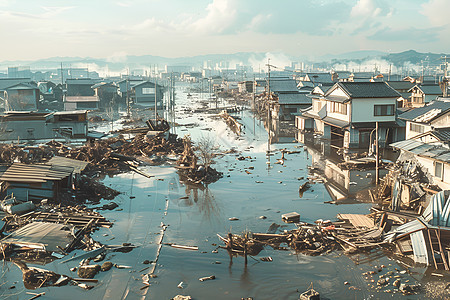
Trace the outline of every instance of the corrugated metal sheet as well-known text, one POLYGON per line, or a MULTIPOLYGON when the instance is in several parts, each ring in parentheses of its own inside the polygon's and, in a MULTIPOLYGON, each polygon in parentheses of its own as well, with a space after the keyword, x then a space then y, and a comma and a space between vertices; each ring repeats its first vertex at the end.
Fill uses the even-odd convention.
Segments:
POLYGON ((391 147, 397 148, 399 149, 408 151, 417 147, 423 144, 423 143, 416 140, 405 140, 390 144, 391 147))
POLYGON ((411 233, 410 237, 412 245, 414 261, 417 263, 429 264, 428 261, 428 254, 425 239, 423 234, 423 230, 411 233))
POLYGON ((401 183, 398 179, 395 183, 392 197, 391 206, 391 210, 396 211, 398 211, 399 210, 400 198, 402 187, 401 183))
POLYGON ((442 191, 437 193, 430 199, 430 203, 426 208, 422 215, 425 221, 434 226, 441 226, 450 227, 450 191, 442 191))
POLYGON ((42 183, 48 180, 58 181, 63 179, 71 175, 73 171, 73 167, 59 166, 55 166, 48 164, 29 164, 15 163, 6 170, 0 178, 0 180, 10 182, 19 182, 38 183, 42 183))
POLYGON ((81 173, 86 167, 89 163, 89 162, 82 161, 68 158, 56 156, 49 160, 49 164, 59 167, 72 167, 75 174, 76 173, 81 173))
POLYGON ((410 152, 415 154, 422 155, 428 151, 434 148, 434 146, 432 145, 427 144, 423 144, 421 145, 409 150, 410 152))
POLYGON ((399 238, 403 237, 410 234, 427 228, 427 226, 422 222, 418 219, 417 219, 410 222, 404 224, 392 230, 384 235, 384 240, 388 242, 392 242, 399 238))
POLYGON ((74 239, 71 233, 72 225, 38 222, 34 222, 26 225, 15 231, 1 241, 0 243, 5 243, 25 245, 30 244, 35 245, 39 245, 48 251, 57 252, 62 252, 58 247, 64 248, 74 239))

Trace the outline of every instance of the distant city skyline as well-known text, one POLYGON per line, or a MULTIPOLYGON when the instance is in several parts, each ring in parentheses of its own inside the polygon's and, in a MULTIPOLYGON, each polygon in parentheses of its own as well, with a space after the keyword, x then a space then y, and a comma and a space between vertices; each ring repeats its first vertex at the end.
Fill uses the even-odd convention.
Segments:
POLYGON ((166 57, 180 57, 210 54, 245 52, 279 52, 294 56, 316 56, 362 50, 375 50, 387 52, 399 52, 410 49, 425 52, 447 52, 450 47, 450 27, 447 14, 450 9, 450 1, 446 0, 305 0, 301 1, 231 0, 203 0, 193 1, 171 0, 124 0, 110 1, 102 0, 88 1, 84 0, 72 1, 48 0, 42 1, 20 0, 0 0, 0 32, 2 39, 1 61, 14 60, 31 60, 59 56, 103 57, 112 62, 120 62, 128 55, 154 55, 166 57))

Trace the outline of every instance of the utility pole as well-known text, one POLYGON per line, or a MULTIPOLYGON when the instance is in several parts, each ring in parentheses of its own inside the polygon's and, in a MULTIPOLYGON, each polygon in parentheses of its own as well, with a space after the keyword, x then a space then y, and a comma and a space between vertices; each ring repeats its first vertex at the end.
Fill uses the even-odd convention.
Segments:
MULTIPOLYGON (((268 119, 267 123, 268 125, 268 129, 269 139, 270 141, 271 129, 271 116, 270 95, 271 91, 270 90, 270 58, 268 58, 268 64, 267 62, 268 70, 268 80, 267 84, 268 88, 267 103, 268 119)), ((268 147, 270 151, 270 142, 268 142, 268 147)))
POLYGON ((157 77, 155 77, 155 126, 157 126, 157 77))
POLYGON ((63 65, 61 61, 61 81, 62 87, 63 89, 64 81, 63 76, 64 78, 63 73, 63 65))
POLYGON ((445 56, 444 56, 440 58, 443 60, 444 60, 444 73, 443 84, 444 92, 443 90, 443 95, 445 98, 448 97, 448 91, 447 82, 448 84, 447 75, 448 64, 447 59, 449 57, 445 56))
POLYGON ((129 90, 129 69, 127 69, 127 73, 126 86, 126 97, 127 113, 127 118, 130 118, 130 107, 129 90))
POLYGON ((388 81, 390 81, 391 74, 392 64, 390 64, 389 67, 388 77, 388 81))
POLYGON ((376 138, 375 142, 376 148, 376 185, 378 185, 379 181, 379 152, 378 135, 378 122, 376 122, 376 138))

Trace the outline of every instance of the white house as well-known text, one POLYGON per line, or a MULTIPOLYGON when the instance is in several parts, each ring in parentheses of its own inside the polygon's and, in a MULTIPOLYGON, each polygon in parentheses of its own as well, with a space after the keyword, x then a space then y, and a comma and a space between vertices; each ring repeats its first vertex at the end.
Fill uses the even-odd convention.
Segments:
POLYGON ((391 144, 392 147, 401 151, 403 155, 407 155, 411 158, 413 158, 425 168, 432 177, 434 184, 438 185, 442 190, 450 190, 450 148, 446 145, 442 143, 424 143, 414 139, 411 140, 405 140, 391 144))
POLYGON ((303 113, 296 120, 297 128, 301 130, 306 130, 311 129, 320 134, 323 140, 328 140, 331 146, 336 148, 355 149, 367 149, 375 136, 373 132, 376 126, 377 121, 379 125, 379 142, 382 147, 386 141, 396 141, 404 138, 401 125, 398 124, 396 116, 397 99, 402 96, 384 82, 337 82, 331 88, 323 87, 317 87, 312 93, 312 108, 303 113), (314 119, 313 128, 302 127, 308 125, 307 118, 314 119))
POLYGON ((439 85, 433 84, 424 84, 422 85, 416 85, 409 90, 411 94, 409 101, 405 103, 407 107, 412 107, 414 108, 423 106, 439 97, 443 96, 443 93, 439 85))
POLYGON ((410 139, 422 134, 430 131, 435 128, 442 128, 450 126, 450 98, 439 98, 439 100, 434 101, 425 106, 416 108, 399 115, 399 119, 406 121, 406 139, 410 139))

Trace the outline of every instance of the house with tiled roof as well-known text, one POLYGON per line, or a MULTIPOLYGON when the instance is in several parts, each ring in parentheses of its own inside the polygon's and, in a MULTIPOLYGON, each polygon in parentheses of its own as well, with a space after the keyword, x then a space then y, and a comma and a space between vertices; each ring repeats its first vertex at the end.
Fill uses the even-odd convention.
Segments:
POLYGON ((407 107, 421 107, 428 103, 429 103, 439 97, 443 96, 443 93, 439 85, 435 84, 419 85, 415 84, 408 92, 412 94, 411 95, 409 101, 405 103, 407 107))
POLYGON ((450 126, 450 98, 439 98, 439 100, 434 101, 422 107, 415 108, 408 111, 400 115, 399 114, 399 119, 406 121, 406 139, 410 139, 427 132, 431 131, 436 128, 444 128, 450 126))
POLYGON ((400 94, 384 82, 338 82, 325 91, 316 88, 311 95, 313 106, 298 117, 296 124, 299 130, 313 130, 321 135, 322 140, 329 142, 331 147, 339 149, 367 149, 374 139, 373 131, 377 122, 379 126, 379 141, 381 146, 388 142, 404 139, 404 129, 398 121, 397 116, 396 104, 400 94), (308 124, 314 128, 305 128, 308 124), (314 122, 306 121, 313 118, 314 122))
POLYGON ((311 98, 306 95, 309 94, 309 91, 305 92, 300 92, 297 86, 297 83, 294 79, 285 77, 272 77, 269 82, 269 85, 265 88, 269 89, 269 87, 274 100, 272 109, 271 109, 273 117, 278 119, 282 121, 294 121, 295 115, 299 113, 303 109, 307 108, 311 106, 311 98))

